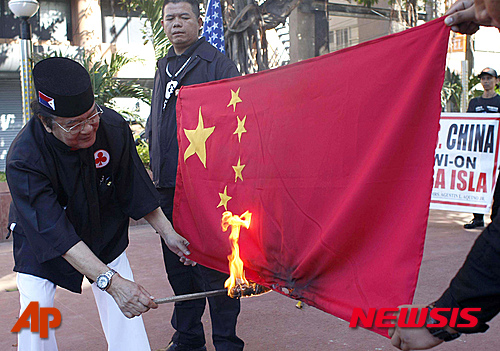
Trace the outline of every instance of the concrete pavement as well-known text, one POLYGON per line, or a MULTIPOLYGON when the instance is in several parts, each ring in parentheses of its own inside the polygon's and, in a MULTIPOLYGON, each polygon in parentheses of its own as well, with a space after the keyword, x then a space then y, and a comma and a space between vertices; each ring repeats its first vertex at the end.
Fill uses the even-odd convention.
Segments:
MULTIPOLYGON (((397 350, 390 345, 390 340, 364 329, 350 329, 347 322, 309 306, 298 309, 295 301, 272 291, 264 296, 242 299, 242 310, 238 324, 238 334, 246 343, 245 351, 283 350, 300 351, 332 350, 351 351, 378 350, 397 350)), ((471 218, 470 214, 433 210, 430 215, 423 261, 415 297, 415 303, 429 303, 439 297, 464 260, 480 230, 463 230, 463 224, 471 218)), ((61 311, 63 321, 56 333, 60 351, 106 350, 106 342, 102 331, 90 286, 86 283, 82 295, 74 294, 62 289, 57 289, 55 306, 61 311)), ((130 231, 131 242, 127 251, 136 279, 156 298, 174 295, 165 277, 158 236, 149 225, 133 226, 130 231)), ((5 351, 16 350, 17 336, 9 331, 18 319, 19 297, 15 287, 15 275, 12 271, 13 263, 11 241, 0 244, 0 349, 5 351)), ((495 351, 500 349, 500 316, 490 322, 490 330, 484 334, 463 335, 457 340, 437 346, 434 350, 472 350, 495 351)), ((144 318, 152 349, 159 350, 167 345, 173 332, 170 322, 173 304, 165 304, 145 314, 144 318)), ((207 310, 203 318, 209 351, 214 351, 211 341, 209 314, 207 310)))

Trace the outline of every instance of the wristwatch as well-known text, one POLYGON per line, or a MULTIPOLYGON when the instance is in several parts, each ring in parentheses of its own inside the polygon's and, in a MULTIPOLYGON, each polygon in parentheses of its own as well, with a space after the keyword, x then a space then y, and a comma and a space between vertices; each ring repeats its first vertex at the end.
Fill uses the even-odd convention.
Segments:
POLYGON ((112 269, 111 269, 106 272, 101 274, 97 277, 96 282, 97 287, 103 291, 107 290, 109 288, 111 281, 112 276, 116 273, 116 271, 112 269))
POLYGON ((428 309, 428 314, 426 322, 426 327, 428 330, 433 336, 438 338, 446 342, 454 340, 461 336, 460 332, 451 333, 448 331, 443 328, 445 327, 428 327, 429 324, 439 324, 439 322, 432 318, 430 313, 433 308, 435 307, 433 303, 427 307, 428 309))

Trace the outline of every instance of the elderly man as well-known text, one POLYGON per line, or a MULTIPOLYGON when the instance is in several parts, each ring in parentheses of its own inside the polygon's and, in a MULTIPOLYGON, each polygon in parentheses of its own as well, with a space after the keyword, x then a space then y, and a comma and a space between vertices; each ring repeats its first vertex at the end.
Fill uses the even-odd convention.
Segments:
MULTIPOLYGON (((13 201, 10 212, 10 227, 13 232, 15 267, 20 295, 21 313, 33 301, 38 301, 41 307, 53 307, 56 285, 80 293, 83 276, 94 282, 92 288, 98 308, 102 325, 110 350, 151 350, 141 317, 135 317, 157 306, 143 287, 135 283, 125 252, 128 242, 128 225, 130 217, 137 219, 144 217, 157 231, 170 249, 186 264, 192 264, 184 255, 188 255, 187 241, 175 232, 159 207, 158 195, 136 152, 131 132, 125 120, 113 110, 96 105, 89 74, 79 63, 65 58, 49 58, 38 63, 32 72, 38 100, 32 104, 34 115, 13 141, 7 157, 6 175, 13 201)), ((18 350, 58 350, 53 330, 45 340, 38 334, 23 328, 18 335, 18 350)))

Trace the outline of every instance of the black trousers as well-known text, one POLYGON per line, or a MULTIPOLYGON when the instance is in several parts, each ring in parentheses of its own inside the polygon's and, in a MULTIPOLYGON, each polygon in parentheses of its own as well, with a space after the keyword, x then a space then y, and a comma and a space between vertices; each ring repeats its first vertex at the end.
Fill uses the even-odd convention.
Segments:
MULTIPOLYGON (((490 218, 492 222, 493 221, 497 214, 500 207, 500 187, 498 183, 500 180, 500 173, 499 173, 494 191, 493 197, 493 201, 490 218)), ((477 220, 484 220, 484 215, 482 214, 474 213, 474 219, 477 220)))
MULTIPOLYGON (((224 288, 224 283, 228 275, 200 265, 192 266, 186 266, 181 263, 178 256, 169 250, 163 241, 161 241, 165 266, 169 282, 176 295, 187 294, 224 288)), ((240 300, 231 298, 226 295, 208 298, 212 328, 213 343, 217 351, 230 351, 243 350, 244 342, 236 336, 236 324, 240 309, 240 300)), ((176 331, 172 337, 172 341, 190 346, 194 348, 203 346, 206 342, 201 318, 205 310, 206 298, 188 301, 176 302, 174 306, 174 311, 171 322, 173 327, 176 331)), ((161 198, 161 207, 168 219, 172 222, 173 202, 175 188, 158 188, 161 198)))

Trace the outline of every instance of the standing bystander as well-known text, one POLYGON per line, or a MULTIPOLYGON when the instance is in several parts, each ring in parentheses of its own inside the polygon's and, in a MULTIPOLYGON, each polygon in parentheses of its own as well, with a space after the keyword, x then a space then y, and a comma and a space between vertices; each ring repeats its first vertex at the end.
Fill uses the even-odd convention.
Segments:
MULTIPOLYGON (((479 75, 480 81, 484 91, 480 97, 473 98, 469 103, 467 113, 500 113, 500 96, 496 93, 495 89, 500 81, 498 77, 497 72, 493 69, 488 67, 483 69, 479 75)), ((484 214, 474 213, 472 220, 464 225, 464 229, 473 229, 479 227, 484 227, 484 214)), ((497 213, 500 205, 500 187, 497 186, 494 193, 492 211, 491 216, 491 220, 493 220, 497 213)))
MULTIPOLYGON (((179 87, 238 76, 239 72, 233 62, 199 36, 202 23, 198 0, 165 0, 163 5, 162 22, 164 31, 172 45, 166 57, 159 60, 155 77, 151 110, 146 129, 146 133, 150 147, 150 162, 153 173, 153 181, 161 195, 161 207, 168 218, 172 221, 173 204, 178 158, 176 111, 177 92, 179 87)), ((204 333, 201 318, 204 312, 206 299, 175 303, 171 326, 176 330, 166 351, 199 351, 206 350, 204 333)), ((228 275, 199 265, 192 267, 181 265, 168 247, 162 243, 165 266, 169 281, 176 295, 222 288, 228 275)), ((208 297, 212 325, 213 342, 217 351, 230 351, 243 350, 244 342, 236 336, 236 328, 237 318, 240 311, 240 301, 226 296, 208 297)))

